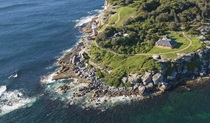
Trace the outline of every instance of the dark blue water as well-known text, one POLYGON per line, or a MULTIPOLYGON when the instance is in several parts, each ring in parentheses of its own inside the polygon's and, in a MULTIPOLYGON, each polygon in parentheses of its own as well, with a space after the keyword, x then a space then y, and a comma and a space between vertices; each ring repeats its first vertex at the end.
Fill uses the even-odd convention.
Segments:
POLYGON ((131 122, 140 123, 178 123, 196 123, 200 122, 205 123, 210 123, 210 89, 208 88, 200 89, 189 92, 173 92, 142 102, 134 102, 130 105, 123 105, 112 108, 104 112, 93 110, 86 111, 76 106, 68 106, 63 102, 56 100, 52 100, 44 91, 44 87, 41 86, 40 81, 41 77, 54 71, 55 67, 51 67, 62 54, 66 50, 74 46, 78 40, 78 36, 81 35, 78 30, 74 28, 76 21, 82 17, 91 15, 87 13, 95 13, 95 10, 100 9, 104 2, 103 0, 20 0, 0 0, 0 85, 6 85, 9 91, 15 90, 13 89, 23 90, 28 97, 38 97, 40 98, 29 107, 18 109, 2 116, 0 116, 0 123, 72 123, 81 123, 79 122, 90 123, 114 122, 125 123, 131 122), (18 78, 12 79, 8 79, 9 76, 14 73, 18 73, 18 78), (40 97, 43 93, 45 95, 40 97))

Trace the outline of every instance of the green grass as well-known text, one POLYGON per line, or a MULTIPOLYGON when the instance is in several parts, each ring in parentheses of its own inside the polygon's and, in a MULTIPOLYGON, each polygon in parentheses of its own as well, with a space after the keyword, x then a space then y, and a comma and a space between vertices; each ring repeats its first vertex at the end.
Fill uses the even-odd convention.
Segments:
POLYGON ((91 49, 91 55, 93 59, 91 60, 94 62, 98 63, 103 67, 107 67, 115 72, 119 71, 123 71, 129 73, 139 72, 142 68, 143 64, 147 61, 148 61, 149 57, 147 56, 127 56, 129 57, 119 56, 115 55, 106 51, 103 51, 96 47, 97 46, 92 46, 91 49))
POLYGON ((176 45, 176 47, 172 49, 162 48, 157 47, 153 47, 149 52, 150 53, 164 53, 177 51, 182 49, 188 46, 190 42, 184 37, 183 38, 182 32, 171 32, 168 34, 170 38, 175 39, 178 45, 176 45))
MULTIPOLYGON (((188 46, 190 43, 182 34, 182 32, 169 32, 169 37, 172 37, 170 38, 175 39, 178 44, 175 48, 171 49, 167 49, 158 47, 154 47, 147 53, 155 53, 153 54, 162 53, 173 52, 181 50, 188 46)), ((191 37, 187 36, 192 40, 192 45, 190 47, 183 51, 178 52, 181 53, 193 52, 199 49, 202 45, 199 39, 198 40, 198 36, 191 37)), ((176 53, 171 53, 169 54, 164 54, 165 57, 171 59, 173 59, 177 57, 176 53)))
POLYGON ((199 49, 199 47, 200 49, 202 45, 199 39, 198 40, 198 36, 194 36, 196 37, 189 37, 192 41, 192 45, 186 50, 183 52, 193 52, 199 49))
POLYGON ((116 25, 114 26, 122 26, 123 25, 123 21, 130 17, 132 17, 133 13, 135 12, 135 8, 129 7, 123 7, 118 9, 117 9, 115 14, 110 18, 109 19, 108 21, 110 24, 113 23, 116 25), (120 11, 120 19, 117 24, 116 22, 118 19, 118 14, 120 11))
POLYGON ((160 69, 160 65, 157 63, 155 63, 153 59, 152 59, 148 56, 127 56, 129 57, 122 56, 118 56, 104 50, 100 50, 99 48, 92 44, 90 52, 91 56, 91 60, 99 65, 104 68, 107 68, 107 72, 103 73, 104 77, 103 81, 105 81, 108 85, 113 86, 117 86, 122 85, 121 79, 125 74, 126 73, 130 74, 131 73, 136 73, 141 74, 145 72, 147 70, 155 70, 160 69), (109 70, 111 70, 111 73, 108 73, 109 70))
POLYGON ((166 58, 169 59, 173 59, 177 57, 177 54, 175 53, 170 53, 172 54, 168 54, 162 55, 166 58))

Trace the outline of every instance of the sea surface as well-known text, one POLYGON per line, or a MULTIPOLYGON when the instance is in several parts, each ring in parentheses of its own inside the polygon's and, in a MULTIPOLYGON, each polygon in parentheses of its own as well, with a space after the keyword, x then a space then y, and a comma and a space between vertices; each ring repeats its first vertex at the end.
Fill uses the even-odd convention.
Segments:
MULTIPOLYGON (((7 92, 17 93, 19 90, 23 95, 23 101, 26 100, 26 105, 15 108, 12 110, 1 112, 0 119, 0 123, 210 123, 210 87, 196 89, 188 92, 178 91, 174 91, 166 93, 164 95, 140 102, 134 102, 127 104, 121 104, 110 108, 103 112, 96 109, 84 110, 78 106, 71 106, 66 104, 65 100, 61 100, 53 97, 51 94, 46 91, 46 87, 40 82, 43 77, 53 72, 57 67, 55 63, 60 56, 74 46, 79 40, 79 36, 82 35, 76 27, 75 29, 75 25, 80 25, 90 19, 90 17, 98 13, 102 8, 104 0, 0 0, 0 86, 7 86, 7 92)), ((2 97, 0 97, 0 107, 4 106, 2 97)), ((12 98, 9 93, 3 97, 6 99, 12 98)))

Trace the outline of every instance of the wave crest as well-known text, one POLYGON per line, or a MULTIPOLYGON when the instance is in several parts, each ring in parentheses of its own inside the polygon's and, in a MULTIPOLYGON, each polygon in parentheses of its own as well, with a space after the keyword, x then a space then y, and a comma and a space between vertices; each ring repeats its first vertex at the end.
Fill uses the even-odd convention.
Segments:
POLYGON ((3 92, 1 96, 0 97, 0 115, 3 115, 13 111, 17 109, 25 107, 32 103, 36 101, 36 98, 34 97, 30 98, 25 96, 24 95, 21 91, 17 90, 13 90, 15 91, 7 91, 3 92))

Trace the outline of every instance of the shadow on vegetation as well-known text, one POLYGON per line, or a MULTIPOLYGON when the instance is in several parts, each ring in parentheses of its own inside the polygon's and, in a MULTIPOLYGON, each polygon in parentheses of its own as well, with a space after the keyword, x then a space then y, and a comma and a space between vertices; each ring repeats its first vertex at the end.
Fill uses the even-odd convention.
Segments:
POLYGON ((178 48, 177 49, 181 47, 183 44, 184 43, 176 42, 176 46, 175 44, 174 48, 178 48))

